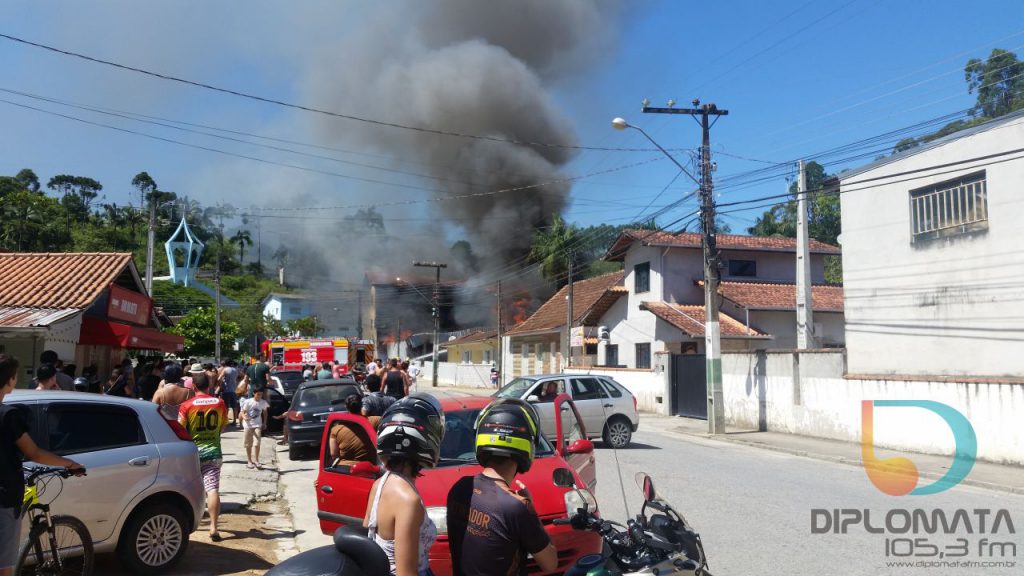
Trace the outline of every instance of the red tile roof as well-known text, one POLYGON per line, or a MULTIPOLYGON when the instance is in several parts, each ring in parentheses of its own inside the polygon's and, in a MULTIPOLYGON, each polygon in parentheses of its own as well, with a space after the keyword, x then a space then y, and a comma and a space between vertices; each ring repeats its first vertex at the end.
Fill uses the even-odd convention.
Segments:
MULTIPOLYGON (((640 309, 649 311, 656 316, 693 337, 704 337, 705 307, 700 305, 683 305, 652 301, 640 303, 640 309)), ((719 312, 720 333, 723 338, 769 338, 769 335, 752 327, 748 329, 743 323, 723 313, 719 312)))
MULTIPOLYGON (((576 323, 590 314, 591 309, 598 305, 605 294, 611 291, 619 298, 623 293, 614 287, 620 285, 624 277, 624 271, 617 271, 574 283, 574 319, 576 323)), ((507 332, 511 336, 534 333, 553 332, 566 324, 567 310, 567 287, 563 287, 524 322, 507 332)))
MULTIPOLYGON (((756 310, 796 310, 796 284, 784 283, 722 282, 718 291, 726 298, 745 308, 756 310)), ((813 310, 825 312, 844 312, 843 286, 831 285, 814 285, 812 289, 813 310)), ((697 283, 703 285, 702 281, 697 283)))
MULTIPOLYGON (((702 234, 691 232, 669 233, 671 232, 633 229, 628 229, 623 231, 606 254, 605 259, 615 261, 623 260, 626 252, 633 242, 640 241, 644 245, 664 247, 675 247, 700 249, 702 245, 702 234)), ((734 250, 792 252, 796 252, 796 239, 776 236, 768 237, 725 234, 717 234, 717 245, 720 250, 734 250)), ((837 247, 812 239, 810 239, 810 252, 817 254, 839 255, 842 251, 837 247)))
POLYGON ((441 348, 452 346, 484 341, 497 338, 497 330, 476 330, 455 339, 440 343, 441 348))
POLYGON ((132 261, 131 253, 0 253, 0 307, 59 308, 84 308, 92 304, 132 261))

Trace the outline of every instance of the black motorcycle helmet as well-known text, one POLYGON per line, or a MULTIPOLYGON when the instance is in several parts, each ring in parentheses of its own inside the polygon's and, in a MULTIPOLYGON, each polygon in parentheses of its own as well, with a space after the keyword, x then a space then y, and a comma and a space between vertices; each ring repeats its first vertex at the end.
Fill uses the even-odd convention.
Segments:
POLYGON ((377 444, 378 454, 382 457, 402 456, 414 460, 420 468, 434 468, 440 456, 440 447, 444 435, 445 427, 443 411, 438 400, 429 394, 417 393, 398 400, 386 409, 377 427, 377 444))
POLYGON ((476 456, 478 461, 485 462, 488 455, 496 455, 513 459, 517 464, 517 473, 525 473, 530 469, 535 453, 535 447, 540 431, 538 413, 532 405, 520 399, 499 399, 488 404, 481 412, 476 422, 476 456))
POLYGON ((89 380, 84 377, 76 377, 73 382, 73 387, 75 391, 84 392, 88 392, 89 388, 89 380))
POLYGON ((165 365, 163 376, 164 381, 168 383, 176 383, 181 381, 183 374, 183 368, 178 364, 173 362, 165 365))

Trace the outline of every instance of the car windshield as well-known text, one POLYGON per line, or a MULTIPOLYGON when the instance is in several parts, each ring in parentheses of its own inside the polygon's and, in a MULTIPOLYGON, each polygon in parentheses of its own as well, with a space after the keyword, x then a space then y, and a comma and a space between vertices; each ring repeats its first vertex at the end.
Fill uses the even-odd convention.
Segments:
MULTIPOLYGON (((450 466, 476 462, 475 451, 475 434, 474 425, 480 411, 479 409, 446 411, 444 415, 446 429, 441 448, 441 458, 438 466, 450 466)), ((551 456, 555 452, 548 440, 541 435, 535 447, 535 457, 551 456)))
POLYGON ((356 386, 345 384, 338 385, 318 386, 303 389, 299 391, 296 401, 298 406, 305 407, 309 407, 328 406, 334 403, 343 401, 349 394, 357 394, 358 390, 356 386))
POLYGON ((495 395, 495 397, 502 398, 522 398, 523 394, 526 392, 536 383, 536 379, 526 378, 521 377, 513 380, 498 391, 495 395))

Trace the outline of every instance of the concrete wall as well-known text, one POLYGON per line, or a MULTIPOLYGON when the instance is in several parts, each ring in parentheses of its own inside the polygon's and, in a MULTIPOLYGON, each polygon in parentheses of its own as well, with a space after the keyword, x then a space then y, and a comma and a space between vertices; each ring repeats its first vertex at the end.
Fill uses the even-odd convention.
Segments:
POLYGON ((1024 374, 1024 354, 1020 353, 1024 332, 1024 300, 1021 296, 1021 284, 1024 279, 1024 199, 1019 186, 1024 179, 1024 159, 1000 157, 987 164, 974 162, 940 170, 932 177, 929 172, 893 178, 858 184, 869 179, 1002 152, 1019 147, 1024 138, 1024 119, 1018 118, 984 131, 849 177, 842 180, 843 260, 848 357, 850 373, 923 375, 1019 377, 1024 374), (980 171, 986 171, 988 213, 987 230, 922 242, 912 242, 909 191, 980 171))
POLYGON ((662 361, 668 355, 660 354, 653 357, 652 370, 596 368, 590 369, 566 369, 565 374, 583 374, 607 376, 617 381, 630 391, 637 398, 637 409, 669 415, 670 401, 666 393, 667 387, 667 371, 662 361))
MULTIPOLYGON (((978 433, 978 458, 1001 463, 1024 464, 1024 428, 1020 424, 1020 414, 1024 413, 1024 384, 879 380, 844 378, 844 355, 842 351, 805 353, 773 352, 722 354, 723 381, 727 423, 732 426, 859 442, 861 435, 861 401, 885 399, 928 399, 948 404, 965 415, 978 433)), ((875 445, 883 447, 939 454, 951 454, 954 444, 952 434, 942 419, 928 410, 912 408, 875 408, 875 445)))
MULTIPOLYGON (((449 386, 483 388, 492 388, 490 381, 491 364, 468 364, 460 363, 438 362, 438 385, 449 386)), ((428 392, 431 386, 433 365, 431 361, 424 361, 417 383, 419 390, 428 392)))

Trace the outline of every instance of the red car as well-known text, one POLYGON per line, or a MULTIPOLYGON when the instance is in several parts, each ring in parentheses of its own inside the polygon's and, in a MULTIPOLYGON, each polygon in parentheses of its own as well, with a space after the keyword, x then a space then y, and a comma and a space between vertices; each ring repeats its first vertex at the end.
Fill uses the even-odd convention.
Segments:
MULTIPOLYGON (((582 507, 580 493, 592 511, 597 509, 592 492, 597 482, 593 443, 587 439, 580 416, 568 395, 563 393, 556 398, 556 444, 541 436, 533 465, 528 473, 516 477, 528 487, 540 518, 558 551, 558 573, 565 572, 580 556, 602 552, 601 536, 593 532, 576 531, 567 525, 554 525, 552 520, 568 517, 568 511, 582 507)), ((475 461, 475 423, 478 413, 493 399, 485 397, 442 398, 446 429, 437 468, 425 470, 416 484, 430 516, 438 527, 439 537, 429 552, 430 566, 437 576, 450 576, 452 571, 446 526, 446 501, 449 490, 460 477, 478 474, 483 468, 475 461)), ((331 467, 327 436, 334 425, 356 425, 362 427, 369 438, 376 440, 375 432, 366 420, 349 414, 334 413, 327 420, 322 445, 320 470, 315 485, 321 532, 331 536, 340 525, 361 526, 365 515, 368 497, 374 480, 381 474, 378 467, 369 463, 331 467)), ((531 561, 530 571, 538 574, 538 567, 531 561)))

